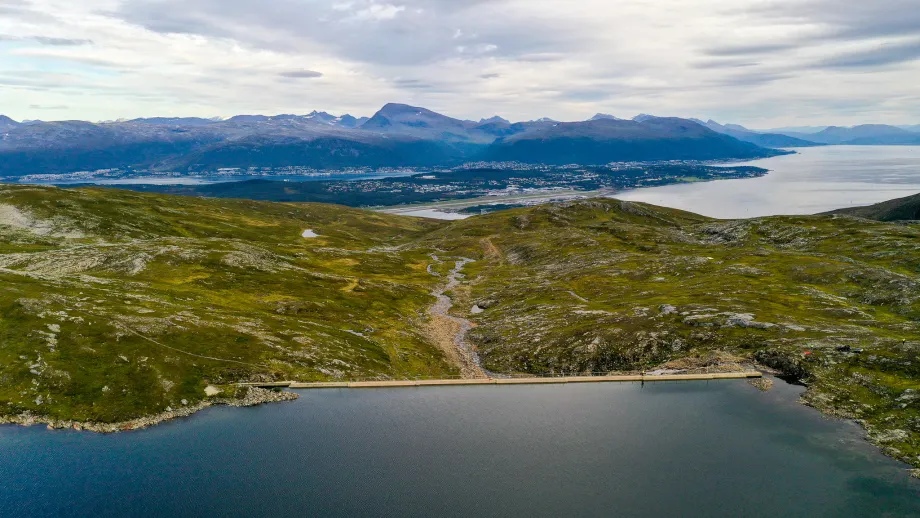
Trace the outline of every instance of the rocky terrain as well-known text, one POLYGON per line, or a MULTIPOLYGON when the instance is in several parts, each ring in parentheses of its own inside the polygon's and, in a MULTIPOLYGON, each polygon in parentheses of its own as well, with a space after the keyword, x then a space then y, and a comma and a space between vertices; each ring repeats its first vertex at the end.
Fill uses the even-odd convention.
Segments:
POLYGON ((300 379, 398 378, 410 375, 450 376, 458 371, 426 337, 427 311, 438 279, 428 274, 429 253, 404 246, 438 225, 422 220, 393 217, 333 206, 273 204, 247 201, 211 201, 100 189, 73 190, 0 186, 0 402, 0 414, 42 416, 54 420, 117 423, 205 402, 209 385, 225 391, 237 382, 300 379), (302 237, 309 228, 319 237, 302 237))
POLYGON ((829 414, 861 421, 870 439, 891 455, 920 467, 920 278, 920 226, 834 215, 715 220, 680 211, 607 199, 577 201, 505 211, 451 223, 398 217, 327 205, 202 199, 103 189, 64 189, 0 186, 0 409, 6 421, 111 429, 150 423, 212 404, 245 399, 237 383, 284 380, 327 381, 478 375, 463 358, 478 358, 489 373, 534 375, 734 369, 756 363, 808 386, 805 402, 829 414))
MULTIPOLYGON (((705 357, 721 350, 776 370, 787 379, 808 384, 807 403, 825 412, 862 421, 872 439, 891 455, 920 466, 920 278, 920 227, 873 222, 845 216, 779 217, 732 221, 715 220, 675 210, 612 200, 590 200, 506 211, 460 221, 432 233, 428 240, 444 251, 479 260, 466 266, 472 306, 483 311, 462 313, 477 325, 470 335, 487 371, 519 371, 542 374, 653 370, 668 362, 705 357)), ((714 357, 703 364, 718 365, 722 362, 714 357)))

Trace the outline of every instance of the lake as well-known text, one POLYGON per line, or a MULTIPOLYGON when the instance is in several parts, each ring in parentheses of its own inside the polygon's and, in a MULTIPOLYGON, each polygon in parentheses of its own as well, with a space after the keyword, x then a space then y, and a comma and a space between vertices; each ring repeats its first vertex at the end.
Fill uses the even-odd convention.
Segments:
POLYGON ((771 392, 761 393, 743 381, 668 383, 302 391, 300 401, 248 409, 212 408, 193 417, 147 430, 108 436, 40 428, 0 427, 0 516, 496 516, 867 517, 920 515, 920 481, 909 478, 903 465, 884 457, 861 439, 861 431, 853 423, 831 420, 795 402, 802 389, 779 382, 771 392))
POLYGON ((798 154, 775 157, 732 165, 752 165, 772 170, 769 174, 760 178, 673 185, 626 191, 615 196, 620 199, 643 202, 680 209, 717 218, 743 218, 776 215, 813 214, 845 207, 867 205, 920 193, 920 146, 829 146, 797 149, 798 154))

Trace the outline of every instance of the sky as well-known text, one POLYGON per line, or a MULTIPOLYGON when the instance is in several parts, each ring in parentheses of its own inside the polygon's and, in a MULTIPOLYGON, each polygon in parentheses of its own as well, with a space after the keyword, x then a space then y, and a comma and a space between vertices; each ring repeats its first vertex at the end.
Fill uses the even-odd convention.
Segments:
POLYGON ((0 113, 18 120, 109 120, 150 116, 229 116, 237 114, 307 113, 314 110, 370 116, 388 101, 422 106, 455 117, 475 120, 499 115, 515 121, 549 117, 559 120, 582 120, 600 112, 626 118, 641 113, 719 120, 760 128, 809 125, 920 124, 920 9, 914 0, 155 0, 0 0, 0 113))

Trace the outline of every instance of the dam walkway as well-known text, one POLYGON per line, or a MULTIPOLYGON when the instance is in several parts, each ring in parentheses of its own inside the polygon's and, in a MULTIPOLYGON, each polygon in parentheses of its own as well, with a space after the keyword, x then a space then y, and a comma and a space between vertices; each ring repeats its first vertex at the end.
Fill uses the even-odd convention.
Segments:
POLYGON ((648 382, 683 381, 701 381, 762 378, 763 374, 757 371, 744 371, 740 372, 695 374, 634 375, 588 376, 556 377, 464 379, 408 380, 364 381, 342 382, 298 382, 294 381, 259 383, 243 383, 242 386, 252 386, 264 388, 314 389, 351 388, 387 388, 445 386, 502 385, 537 385, 583 383, 648 382))

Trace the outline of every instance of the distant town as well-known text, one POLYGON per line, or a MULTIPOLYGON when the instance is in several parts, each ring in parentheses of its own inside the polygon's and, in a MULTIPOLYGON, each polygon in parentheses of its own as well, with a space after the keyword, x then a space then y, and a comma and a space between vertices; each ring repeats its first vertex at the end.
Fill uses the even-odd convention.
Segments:
POLYGON ((733 166, 687 161, 626 162, 595 166, 569 165, 559 166, 535 165, 516 162, 477 162, 451 168, 352 168, 332 170, 318 170, 306 167, 223 169, 207 174, 191 175, 187 173, 113 170, 62 174, 32 175, 14 179, 19 182, 67 185, 102 184, 143 191, 213 197, 232 197, 276 201, 333 203, 358 207, 379 207, 425 203, 447 202, 494 196, 497 204, 508 198, 538 194, 554 195, 560 191, 589 192, 604 190, 610 192, 680 183, 759 177, 769 173, 766 169, 749 166, 733 166))

